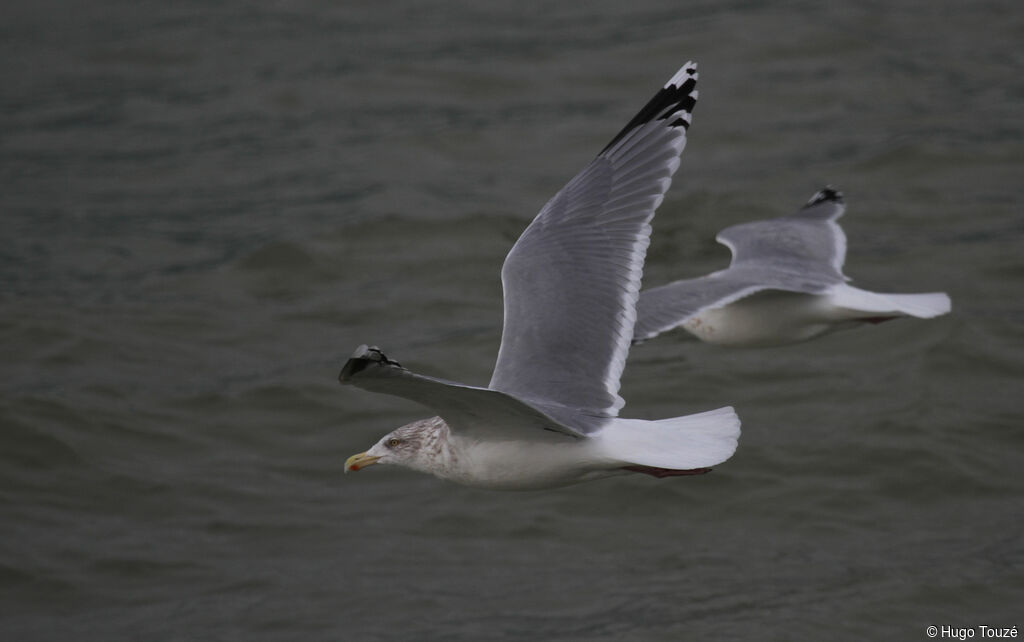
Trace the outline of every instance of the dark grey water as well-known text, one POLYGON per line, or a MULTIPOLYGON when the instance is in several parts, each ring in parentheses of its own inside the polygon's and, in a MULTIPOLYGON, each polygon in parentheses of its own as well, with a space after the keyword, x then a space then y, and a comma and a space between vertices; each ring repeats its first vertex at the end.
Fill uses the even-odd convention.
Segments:
POLYGON ((1024 124, 1024 13, 1016 2, 638 2, 543 3, 499 10, 471 3, 228 2, 224 3, 38 2, 6 7, 0 26, 0 374, 0 636, 5 640, 336 640, 926 639, 925 626, 1024 626, 1024 298, 1024 124), (867 289, 951 292, 955 314, 930 322, 897 322, 781 349, 730 352, 672 336, 635 349, 623 383, 628 415, 660 418, 734 403, 745 423, 737 456, 705 478, 615 479, 546 493, 506 494, 473 490, 390 469, 342 477, 342 460, 423 411, 405 403, 337 386, 336 371, 358 343, 376 342, 411 368, 472 383, 486 383, 501 334, 500 266, 506 251, 537 209, 599 149, 673 71, 689 57, 701 63, 701 98, 676 184, 658 214, 647 274, 651 284, 724 267, 728 254, 711 239, 727 224, 787 213, 827 182, 848 195, 849 274, 867 289))

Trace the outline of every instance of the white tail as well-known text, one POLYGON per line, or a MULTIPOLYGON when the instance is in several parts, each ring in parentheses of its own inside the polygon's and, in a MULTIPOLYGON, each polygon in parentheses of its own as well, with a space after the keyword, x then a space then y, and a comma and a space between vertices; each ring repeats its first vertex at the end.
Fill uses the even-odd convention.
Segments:
POLYGON ((731 406, 696 414, 654 421, 618 418, 609 423, 596 437, 602 452, 608 458, 620 463, 675 470, 685 470, 713 466, 727 460, 735 451, 740 433, 740 420, 731 406))
POLYGON ((831 294, 831 302, 834 306, 857 312, 869 313, 873 315, 911 316, 919 318, 931 318, 948 313, 951 309, 951 301, 948 295, 940 292, 936 293, 907 294, 899 293, 875 293, 843 284, 837 287, 831 294))

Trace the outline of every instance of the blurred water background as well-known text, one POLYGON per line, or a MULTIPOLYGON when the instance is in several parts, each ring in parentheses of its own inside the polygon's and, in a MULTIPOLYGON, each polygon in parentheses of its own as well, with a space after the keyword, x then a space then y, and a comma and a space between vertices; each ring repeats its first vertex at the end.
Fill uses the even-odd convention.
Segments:
POLYGON ((541 2, 499 6, 468 2, 42 2, 7 4, 0 28, 0 508, 0 638, 7 640, 361 640, 924 639, 927 625, 1024 627, 1024 215, 1024 12, 1018 2, 541 2), (725 267, 729 253, 712 239, 726 225, 790 212, 826 183, 847 194, 848 274, 868 290, 950 292, 955 312, 936 321, 899 321, 775 350, 727 351, 674 335, 634 349, 622 387, 628 416, 663 418, 733 403, 745 422, 739 451, 709 476, 679 479, 619 478, 543 493, 497 493, 464 488, 390 468, 342 477, 342 462, 395 426, 426 414, 410 403, 337 386, 337 370, 358 343, 376 343, 414 370, 476 384, 487 382, 502 331, 499 270, 507 249, 544 202, 592 157, 678 67, 690 57, 701 63, 700 97, 681 169, 657 216, 645 283, 652 285, 725 267))

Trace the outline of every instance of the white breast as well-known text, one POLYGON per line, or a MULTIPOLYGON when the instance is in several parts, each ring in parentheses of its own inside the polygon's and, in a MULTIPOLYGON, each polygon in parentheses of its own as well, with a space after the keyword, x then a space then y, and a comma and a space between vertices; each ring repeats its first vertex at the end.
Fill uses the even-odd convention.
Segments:
POLYGON ((757 293, 722 307, 704 310, 686 320, 682 327, 705 342, 720 345, 749 347, 777 345, 805 340, 834 329, 837 320, 834 310, 825 296, 777 291, 766 291, 757 293))

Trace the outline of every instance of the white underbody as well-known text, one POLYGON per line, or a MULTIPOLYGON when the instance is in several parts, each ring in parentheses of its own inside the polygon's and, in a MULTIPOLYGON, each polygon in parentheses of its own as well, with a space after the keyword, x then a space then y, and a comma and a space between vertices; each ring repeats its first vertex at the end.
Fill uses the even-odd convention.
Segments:
POLYGON ((566 436, 556 441, 474 441, 460 440, 453 436, 450 444, 455 458, 440 470, 430 470, 437 476, 460 484, 491 489, 516 490, 531 490, 563 486, 624 473, 621 463, 605 457, 596 446, 595 440, 587 438, 574 438, 566 436))
POLYGON ((904 316, 927 318, 949 312, 949 298, 943 294, 881 294, 858 289, 844 284, 825 294, 811 294, 774 290, 765 290, 720 307, 706 309, 686 319, 680 326, 706 343, 742 347, 771 346, 803 341, 831 331, 852 327, 870 320, 875 321, 904 316))
POLYGON ((684 321, 683 328, 704 342, 719 345, 742 347, 769 346, 803 341, 839 328, 842 321, 851 322, 857 317, 851 315, 843 319, 829 303, 827 296, 766 290, 721 307, 706 309, 684 321))

